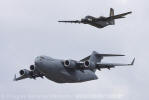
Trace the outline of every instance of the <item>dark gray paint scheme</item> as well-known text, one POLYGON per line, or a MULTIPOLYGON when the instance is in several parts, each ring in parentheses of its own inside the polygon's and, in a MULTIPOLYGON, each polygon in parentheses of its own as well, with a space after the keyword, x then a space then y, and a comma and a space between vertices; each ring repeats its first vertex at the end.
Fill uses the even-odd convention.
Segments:
POLYGON ((114 10, 112 7, 110 10, 110 16, 108 17, 101 16, 96 18, 96 17, 91 16, 87 16, 84 18, 80 20, 68 21, 59 21, 57 22, 71 23, 77 23, 81 24, 79 23, 88 24, 98 28, 103 28, 109 25, 114 25, 115 23, 115 19, 126 18, 124 16, 128 14, 133 13, 131 12, 124 13, 122 14, 114 15, 114 10))
POLYGON ((96 69, 107 68, 109 69, 114 67, 117 66, 124 66, 133 65, 134 61, 134 59, 131 64, 123 64, 105 63, 101 63, 101 59, 102 61, 103 57, 116 56, 123 56, 125 55, 109 54, 100 54, 95 51, 93 51, 92 54, 85 58, 79 61, 71 60, 64 60, 54 59, 50 57, 46 56, 39 56, 35 58, 35 64, 30 66, 30 70, 24 69, 19 71, 21 76, 16 78, 16 75, 14 79, 15 81, 27 78, 31 78, 34 79, 37 77, 41 77, 42 79, 44 75, 47 79, 48 79, 58 83, 70 83, 83 82, 93 80, 99 79, 98 78, 95 73, 96 69))

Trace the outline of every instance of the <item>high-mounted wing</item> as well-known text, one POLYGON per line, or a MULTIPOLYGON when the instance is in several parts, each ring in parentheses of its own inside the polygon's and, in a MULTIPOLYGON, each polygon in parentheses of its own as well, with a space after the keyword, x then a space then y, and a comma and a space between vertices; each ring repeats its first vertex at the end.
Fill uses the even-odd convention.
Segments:
MULTIPOLYGON (((96 54, 96 56, 101 57, 109 57, 120 56, 124 56, 126 55, 116 54, 96 54)), ((88 56, 80 60, 80 61, 84 62, 83 61, 89 60, 89 59, 91 55, 88 56)))
POLYGON ((28 78, 30 77, 24 76, 17 77, 15 73, 14 80, 13 78, 14 81, 22 80, 23 79, 28 78))
POLYGON ((28 78, 33 79, 37 79, 35 78, 39 77, 43 78, 44 74, 43 76, 43 73, 42 73, 35 68, 33 64, 32 66, 31 64, 30 69, 31 70, 23 69, 19 71, 19 75, 17 78, 15 73, 14 80, 15 81, 16 81, 28 78))
POLYGON ((126 13, 125 13, 117 15, 111 16, 106 18, 106 20, 110 20, 122 18, 126 18, 123 16, 125 16, 132 13, 133 12, 128 12, 126 13))
POLYGON ((74 21, 58 21, 58 22, 71 23, 79 23, 80 25, 81 21, 77 20, 74 21))
POLYGON ((116 66, 129 66, 134 64, 135 58, 134 58, 132 62, 130 63, 132 64, 124 64, 112 63, 99 63, 95 64, 98 66, 96 68, 100 70, 100 69, 105 68, 109 68, 107 69, 114 68, 116 66))
POLYGON ((16 75, 15 73, 14 81, 23 80, 21 79, 29 78, 33 78, 33 72, 30 71, 26 69, 23 69, 19 71, 20 76, 16 77, 16 75))

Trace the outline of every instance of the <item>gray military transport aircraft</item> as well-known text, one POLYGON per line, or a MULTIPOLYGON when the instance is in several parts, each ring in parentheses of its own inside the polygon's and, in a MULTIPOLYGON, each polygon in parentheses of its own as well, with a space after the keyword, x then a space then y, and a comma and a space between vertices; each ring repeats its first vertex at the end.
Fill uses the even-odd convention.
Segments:
POLYGON ((116 66, 126 66, 133 65, 135 60, 134 58, 131 64, 127 64, 109 63, 103 63, 100 61, 104 58, 102 57, 119 56, 123 56, 125 55, 111 54, 100 54, 95 51, 93 51, 92 54, 79 61, 71 60, 66 60, 54 59, 50 57, 46 56, 39 56, 35 58, 35 64, 30 66, 30 70, 24 69, 19 71, 19 77, 16 77, 16 74, 14 80, 16 81, 27 78, 36 79, 37 77, 41 77, 41 78, 45 77, 48 79, 58 83, 72 83, 83 82, 93 80, 99 79, 98 78, 95 73, 96 69, 100 70, 104 68, 111 69, 109 68, 113 68, 116 66))
POLYGON ((57 22, 71 23, 77 23, 81 24, 79 23, 88 24, 98 28, 103 28, 109 25, 114 25, 115 23, 115 19, 126 18, 124 16, 133 13, 131 12, 124 13, 122 14, 114 15, 114 9, 112 8, 110 8, 110 16, 109 17, 105 17, 101 16, 97 18, 92 16, 87 16, 84 18, 80 20, 68 21, 59 21, 57 22))

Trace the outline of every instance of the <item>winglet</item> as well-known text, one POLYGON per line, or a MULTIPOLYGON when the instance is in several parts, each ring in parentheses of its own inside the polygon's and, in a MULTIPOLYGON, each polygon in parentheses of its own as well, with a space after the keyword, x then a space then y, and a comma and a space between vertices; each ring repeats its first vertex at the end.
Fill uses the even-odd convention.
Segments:
POLYGON ((136 58, 134 58, 130 65, 134 65, 135 59, 136 58))

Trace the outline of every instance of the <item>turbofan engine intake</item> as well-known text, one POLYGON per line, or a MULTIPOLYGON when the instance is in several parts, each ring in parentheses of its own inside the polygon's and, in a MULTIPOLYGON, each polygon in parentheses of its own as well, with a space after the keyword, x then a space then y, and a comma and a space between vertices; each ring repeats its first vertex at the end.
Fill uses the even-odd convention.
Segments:
POLYGON ((34 65, 30 65, 30 69, 31 71, 35 71, 35 66, 34 65))
POLYGON ((64 66, 67 68, 74 68, 72 69, 76 68, 77 64, 77 62, 73 60, 65 60, 64 62, 64 66))
POLYGON ((95 64, 94 64, 89 61, 85 61, 84 64, 85 69, 86 68, 93 69, 95 66, 95 64))
POLYGON ((30 75, 30 71, 25 69, 21 70, 19 72, 21 76, 26 76, 30 75))

